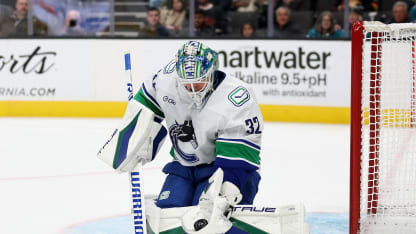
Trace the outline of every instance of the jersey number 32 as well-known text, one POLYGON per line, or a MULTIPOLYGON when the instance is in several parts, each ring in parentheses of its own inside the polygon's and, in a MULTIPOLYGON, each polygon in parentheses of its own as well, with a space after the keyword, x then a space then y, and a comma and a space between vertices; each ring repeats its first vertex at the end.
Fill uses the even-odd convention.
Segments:
POLYGON ((262 133, 260 129, 260 124, 257 117, 252 117, 254 118, 245 120, 245 123, 248 128, 246 131, 249 134, 260 134, 262 133))

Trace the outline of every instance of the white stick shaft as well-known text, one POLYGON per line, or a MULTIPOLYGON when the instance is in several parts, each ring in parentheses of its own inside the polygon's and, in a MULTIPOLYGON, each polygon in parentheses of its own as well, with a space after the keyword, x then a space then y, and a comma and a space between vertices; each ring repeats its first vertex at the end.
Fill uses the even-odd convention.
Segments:
POLYGON ((128 101, 131 101, 129 100, 133 99, 133 88, 132 81, 131 64, 130 55, 131 54, 127 53, 125 55, 125 80, 127 85, 128 97, 128 101))
MULTIPOLYGON (((138 164, 129 174, 129 178, 131 190, 132 206, 133 228, 133 234, 147 234, 146 225, 146 219, 144 201, 144 197, 142 181, 142 164, 138 162, 138 164)), ((128 52, 125 56, 125 72, 126 80, 128 95, 128 101, 132 100, 134 95, 132 81, 131 64, 130 55, 128 52)))

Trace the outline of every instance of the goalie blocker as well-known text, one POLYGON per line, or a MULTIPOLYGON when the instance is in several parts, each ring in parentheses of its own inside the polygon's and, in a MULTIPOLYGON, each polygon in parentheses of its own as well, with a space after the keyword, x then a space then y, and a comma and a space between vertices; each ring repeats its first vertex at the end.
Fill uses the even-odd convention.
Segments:
POLYGON ((98 152, 97 156, 107 164, 119 172, 125 172, 132 171, 133 169, 139 162, 144 164, 153 160, 163 143, 167 134, 166 128, 161 124, 154 121, 154 113, 140 103, 133 99, 129 102, 122 120, 120 126, 116 128, 110 137, 98 152))

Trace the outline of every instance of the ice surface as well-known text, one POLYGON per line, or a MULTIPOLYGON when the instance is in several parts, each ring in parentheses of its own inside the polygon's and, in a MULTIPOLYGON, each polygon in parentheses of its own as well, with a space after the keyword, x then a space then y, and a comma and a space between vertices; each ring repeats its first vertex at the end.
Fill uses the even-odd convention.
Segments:
MULTIPOLYGON (((102 220, 113 220, 110 222, 124 222, 124 220, 114 221, 130 212, 128 175, 117 174, 96 158, 96 153, 119 122, 119 119, 57 118, 0 118, 0 205, 0 233, 11 234, 20 234, 27 233, 38 234, 67 233, 76 227, 102 220)), ((339 212, 344 213, 348 212, 349 182, 349 125, 341 125, 284 123, 271 123, 267 122, 264 131, 261 157, 262 161, 260 190, 254 204, 283 205, 297 203, 304 203, 307 212, 339 212)), ((171 143, 165 143, 157 159, 153 162, 145 166, 144 187, 146 194, 157 194, 164 178, 160 168, 171 159, 168 153, 171 143)), ((84 233, 103 233, 88 230, 84 233)))

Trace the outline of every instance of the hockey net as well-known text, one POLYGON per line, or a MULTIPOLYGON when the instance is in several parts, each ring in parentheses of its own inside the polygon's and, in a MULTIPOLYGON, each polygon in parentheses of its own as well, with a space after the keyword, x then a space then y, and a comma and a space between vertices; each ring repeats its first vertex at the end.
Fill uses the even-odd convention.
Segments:
POLYGON ((393 24, 387 25, 377 22, 358 22, 353 26, 352 43, 351 123, 351 137, 350 226, 350 234, 357 233, 395 233, 416 234, 416 65, 415 53, 416 29, 416 24, 393 24))

